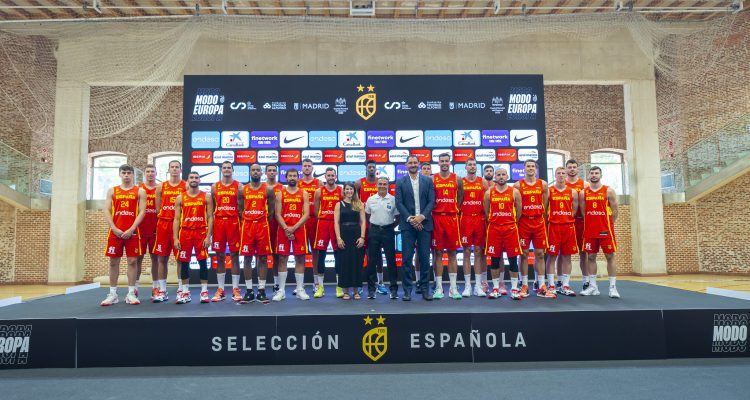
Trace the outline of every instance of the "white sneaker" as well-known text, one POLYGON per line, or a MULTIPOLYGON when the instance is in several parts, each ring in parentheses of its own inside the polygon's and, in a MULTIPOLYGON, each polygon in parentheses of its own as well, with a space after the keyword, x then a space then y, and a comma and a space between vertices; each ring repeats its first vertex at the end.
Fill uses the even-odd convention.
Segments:
POLYGON ((487 293, 485 292, 481 286, 477 285, 474 289, 474 296, 481 297, 487 297, 487 293))
POLYGON ((299 290, 296 290, 295 296, 299 299, 302 300, 309 300, 310 298, 310 297, 303 288, 299 290))
POLYGON ((105 299, 99 304, 102 306, 110 306, 118 303, 119 301, 118 295, 115 293, 116 294, 109 293, 105 299))
POLYGON ((620 295, 616 287, 617 286, 610 286, 609 291, 609 297, 615 299, 619 299, 620 297, 620 295))
POLYGON ((285 291, 281 290, 279 290, 275 292, 272 298, 272 301, 277 301, 275 302, 281 301, 285 299, 285 291))
POLYGON ((125 298, 125 303, 128 304, 135 305, 139 305, 140 303, 140 301, 135 293, 128 293, 125 298))
POLYGON ((457 287, 452 287, 450 288, 449 289, 449 297, 455 300, 459 300, 463 298, 462 294, 459 293, 457 287))
POLYGON ((465 288, 462 293, 462 297, 470 297, 472 294, 472 288, 471 284, 467 284, 466 283, 465 288))
POLYGON ((439 299, 443 299, 444 297, 444 293, 442 289, 442 287, 441 287, 434 290, 433 295, 433 299, 437 300, 439 299))
POLYGON ((589 285, 589 287, 579 293, 583 296, 596 296, 600 295, 600 293, 597 286, 591 285, 589 285))

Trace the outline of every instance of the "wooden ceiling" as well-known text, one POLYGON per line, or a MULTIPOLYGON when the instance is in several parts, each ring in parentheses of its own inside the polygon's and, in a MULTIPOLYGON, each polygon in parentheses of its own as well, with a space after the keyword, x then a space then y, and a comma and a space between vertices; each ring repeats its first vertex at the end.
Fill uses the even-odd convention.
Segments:
POLYGON ((181 16, 217 14, 240 15, 339 17, 351 18, 406 18, 442 19, 516 16, 520 15, 583 14, 613 12, 618 7, 624 12, 632 11, 642 13, 655 20, 680 21, 694 21, 711 19, 750 7, 750 1, 730 0, 556 0, 376 0, 353 0, 355 10, 365 14, 369 5, 374 4, 374 16, 352 17, 350 0, 114 0, 0 0, 0 21, 27 20, 58 20, 92 18, 117 18, 181 16))

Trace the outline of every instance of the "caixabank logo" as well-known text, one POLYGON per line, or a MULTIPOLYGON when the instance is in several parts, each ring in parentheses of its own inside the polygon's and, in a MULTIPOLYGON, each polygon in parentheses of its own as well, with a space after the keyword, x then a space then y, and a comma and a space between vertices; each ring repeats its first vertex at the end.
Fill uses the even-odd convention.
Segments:
POLYGON ((32 330, 32 325, 28 324, 19 324, 15 325, 0 325, 0 365, 24 365, 28 364, 30 351, 30 342, 32 330))
POLYGON ((380 315, 376 318, 372 318, 369 314, 363 319, 365 328, 371 326, 372 328, 366 331, 362 337, 362 351, 368 358, 374 362, 376 362, 384 356, 388 350, 388 329, 385 325, 386 318, 380 315))
POLYGON ((716 313, 714 317, 712 344, 712 353, 743 353, 747 351, 748 327, 748 314, 736 314, 732 313, 720 314, 716 313))
POLYGON ((192 121, 222 121, 224 113, 224 97, 220 92, 220 88, 199 88, 196 93, 192 116, 192 121))

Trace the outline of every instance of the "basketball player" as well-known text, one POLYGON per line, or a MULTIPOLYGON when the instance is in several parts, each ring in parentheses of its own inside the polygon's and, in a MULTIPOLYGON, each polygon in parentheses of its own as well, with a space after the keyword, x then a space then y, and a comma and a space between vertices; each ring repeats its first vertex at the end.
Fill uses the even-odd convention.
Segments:
MULTIPOLYGON (((274 278, 273 292, 277 291, 279 287, 278 282, 278 256, 275 252, 276 246, 276 232, 278 228, 278 223, 275 217, 275 208, 272 208, 268 211, 270 212, 269 227, 271 235, 272 265, 274 278)), ((274 164, 266 165, 265 171, 266 175, 266 182, 267 186, 272 188, 274 192, 274 196, 282 190, 283 186, 281 183, 277 182, 278 166, 274 164)))
POLYGON ((222 179, 211 185, 211 191, 216 207, 214 215, 214 222, 212 248, 216 255, 217 263, 217 276, 218 288, 211 300, 215 302, 223 301, 226 297, 224 288, 226 268, 225 263, 227 247, 229 250, 232 263, 231 269, 232 278, 232 301, 241 301, 243 297, 239 288, 240 273, 239 262, 240 238, 240 216, 242 212, 241 208, 243 204, 242 193, 242 185, 237 181, 233 179, 233 166, 231 162, 226 161, 221 164, 222 179))
POLYGON ((314 198, 314 208, 317 221, 315 235, 314 246, 318 253, 318 258, 316 266, 317 271, 316 280, 317 287, 315 290, 313 297, 320 298, 324 296, 325 259, 329 244, 331 244, 334 251, 338 250, 334 225, 334 210, 336 205, 342 198, 342 188, 336 184, 337 177, 335 168, 327 167, 325 174, 326 184, 315 191, 314 198))
POLYGON ((545 267, 544 254, 547 248, 547 238, 546 227, 544 219, 548 202, 548 185, 543 180, 536 178, 537 166, 534 160, 525 160, 524 167, 525 175, 523 179, 515 183, 514 187, 520 191, 522 202, 521 217, 518 222, 520 241, 522 249, 519 262, 522 278, 521 297, 528 297, 528 254, 529 248, 533 243, 535 259, 535 270, 539 284, 537 295, 544 297, 548 294, 544 282, 545 267))
POLYGON ((279 257, 279 289, 273 296, 272 301, 280 301, 285 299, 285 289, 287 273, 287 263, 290 252, 295 258, 296 297, 301 300, 310 300, 309 296, 304 289, 304 278, 305 256, 308 252, 308 246, 306 228, 306 223, 308 219, 310 210, 310 203, 307 193, 297 186, 298 174, 297 169, 291 168, 286 171, 287 188, 276 194, 275 205, 275 216, 279 226, 277 232, 277 253, 279 257))
POLYGON ((199 172, 191 171, 188 176, 188 187, 185 192, 177 196, 174 206, 175 217, 173 224, 173 240, 178 253, 178 261, 181 267, 180 276, 182 283, 182 290, 177 296, 176 304, 185 304, 191 301, 191 296, 189 288, 190 268, 190 262, 194 252, 199 265, 201 286, 200 297, 200 303, 210 303, 207 286, 208 272, 207 264, 208 250, 210 246, 213 226, 213 211, 214 207, 212 195, 199 190, 200 178, 199 172))
MULTIPOLYGON (((425 176, 432 177, 432 170, 430 162, 422 162, 420 165, 420 173, 425 176)), ((419 276, 420 266, 420 262, 418 257, 415 257, 414 264, 415 276, 419 276)), ((435 267, 433 264, 433 291, 436 287, 435 276, 435 267)), ((422 290, 421 287, 417 285, 416 290, 416 294, 422 294, 422 290)), ((435 262, 435 252, 431 248, 431 255, 433 263, 435 262)))
POLYGON ((472 296, 471 277, 471 257, 473 245, 474 263, 474 272, 476 279, 476 285, 473 292, 475 296, 486 296, 482 283, 482 277, 486 278, 486 257, 484 253, 485 237, 485 219, 483 202, 484 194, 489 187, 485 180, 476 175, 477 165, 475 158, 468 158, 465 167, 467 174, 462 180, 463 195, 460 207, 460 225, 461 244, 463 248, 463 267, 465 286, 462 296, 467 297, 472 296))
MULTIPOLYGON (((312 265, 317 266, 319 252, 314 248, 314 244, 317 221, 315 214, 313 198, 315 193, 322 185, 319 179, 316 179, 313 174, 313 162, 309 159, 302 160, 302 176, 298 183, 298 187, 307 193, 309 201, 309 206, 308 217, 305 228, 308 242, 308 247, 312 252, 312 265)), ((317 277, 318 273, 316 268, 313 268, 313 275, 314 289, 317 290, 317 283, 320 278, 317 277)))
POLYGON ((455 173, 450 173, 451 157, 448 153, 442 153, 438 157, 440 172, 433 176, 433 184, 435 191, 435 205, 432 212, 434 227, 432 235, 432 247, 436 254, 436 289, 432 295, 435 300, 444 298, 442 285, 443 267, 442 255, 444 251, 448 251, 449 296, 456 301, 463 298, 457 287, 457 261, 456 252, 461 246, 458 215, 459 207, 463 200, 463 181, 458 179, 455 173))
POLYGON ((121 184, 108 190, 105 203, 105 210, 111 210, 111 213, 105 213, 105 218, 110 228, 108 234, 105 255, 110 258, 109 267, 109 274, 110 286, 109 293, 99 305, 104 306, 110 306, 119 302, 117 291, 117 286, 119 274, 119 266, 124 247, 127 260, 128 293, 125 298, 126 304, 138 305, 140 302, 135 291, 135 283, 137 275, 137 258, 142 255, 141 240, 138 227, 144 218, 146 210, 146 194, 144 190, 134 184, 134 167, 124 164, 119 167, 121 184))
POLYGON ((243 220, 240 248, 241 254, 244 258, 244 272, 246 292, 241 301, 244 304, 255 301, 265 304, 269 302, 265 289, 267 273, 267 259, 271 252, 271 241, 270 220, 275 213, 274 200, 275 196, 274 189, 266 182, 261 184, 261 168, 259 164, 252 164, 250 168, 250 183, 243 186, 244 210, 242 214, 243 220), (255 257, 258 280, 258 294, 256 299, 253 289, 251 263, 253 255, 255 257))
POLYGON ((142 265, 146 250, 150 254, 151 262, 152 287, 151 296, 152 301, 159 295, 158 266, 158 257, 154 252, 157 220, 156 199, 156 188, 157 190, 156 177, 157 173, 154 165, 148 163, 144 170, 144 181, 139 186, 146 192, 146 205, 144 218, 139 227, 141 242, 141 248, 144 252, 137 258, 137 268, 138 272, 135 287, 136 297, 138 293, 138 286, 142 270, 142 265))
MULTIPOLYGON (((174 206, 176 197, 185 191, 187 187, 186 182, 181 179, 182 170, 180 161, 174 160, 169 162, 168 166, 169 180, 158 185, 156 191, 156 209, 158 210, 155 246, 156 246, 155 253, 158 257, 159 271, 159 295, 152 301, 157 302, 163 302, 168 300, 168 294, 166 289, 166 285, 168 273, 168 262, 170 253, 174 250, 173 236, 174 206)), ((178 294, 181 292, 182 284, 178 274, 178 294)))
MULTIPOLYGON (((579 206, 578 211, 575 216, 576 241, 579 251, 579 263, 582 275, 583 287, 584 291, 588 286, 588 282, 587 255, 583 250, 583 242, 584 220, 581 206, 579 206)), ((589 184, 578 177, 578 164, 576 160, 571 159, 566 162, 566 173, 567 171, 566 185, 578 192, 579 201, 582 202, 583 190, 589 184)))
POLYGON ((493 166, 488 164, 484 166, 483 170, 484 176, 484 178, 488 186, 489 187, 494 185, 494 168, 493 166))
MULTIPOLYGON (((491 257, 490 269, 492 274, 493 288, 488 295, 491 300, 502 296, 501 286, 506 286, 501 282, 504 272, 503 251, 511 259, 517 257, 521 251, 517 224, 521 215, 521 207, 522 201, 520 193, 517 188, 507 185, 508 173, 504 168, 498 168, 495 172, 495 184, 485 193, 483 204, 486 219, 488 223, 487 228, 485 249, 486 255, 491 257)), ((515 300, 522 299, 521 292, 518 287, 518 265, 511 262, 509 266, 511 279, 511 298, 515 300)))
POLYGON ((597 254, 601 248, 605 255, 609 280, 609 298, 621 298, 616 286, 616 270, 615 263, 616 241, 614 230, 614 224, 618 215, 618 205, 615 190, 601 183, 601 169, 596 165, 589 170, 589 186, 584 189, 583 193, 584 199, 583 203, 584 227, 584 250, 588 256, 589 287, 581 292, 581 296, 600 295, 596 282, 597 266, 596 262, 597 254))
POLYGON ((562 280, 557 293, 568 296, 575 296, 575 292, 569 287, 569 276, 571 268, 570 256, 578 252, 578 247, 576 243, 576 235, 574 221, 574 216, 578 210, 578 191, 566 185, 567 172, 565 167, 557 167, 555 171, 555 184, 549 187, 548 228, 548 242, 547 279, 549 285, 547 293, 547 297, 551 298, 556 297, 555 293, 552 289, 554 280, 555 266, 560 264, 562 269, 557 271, 562 280))
MULTIPOLYGON (((366 204, 368 198, 378 192, 376 170, 376 161, 369 159, 365 162, 366 168, 366 176, 355 182, 355 186, 357 190, 362 203, 366 204)), ((383 262, 382 258, 375 260, 376 264, 377 288, 377 292, 382 295, 386 295, 390 293, 383 283, 383 262)), ((370 214, 366 214, 365 235, 365 252, 368 254, 366 247, 369 242, 367 234, 368 232, 370 214)), ((343 289, 337 286, 337 297, 343 297, 343 289), (338 295, 340 291, 341 296, 338 295)), ((369 255, 366 260, 369 264, 369 255)))

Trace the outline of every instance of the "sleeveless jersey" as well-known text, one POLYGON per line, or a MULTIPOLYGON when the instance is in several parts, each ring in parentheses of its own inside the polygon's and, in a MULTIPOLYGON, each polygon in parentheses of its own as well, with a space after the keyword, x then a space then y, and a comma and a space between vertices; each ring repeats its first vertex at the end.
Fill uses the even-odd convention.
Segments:
POLYGON ((360 184, 359 197, 362 203, 366 203, 367 199, 371 196, 377 193, 378 189, 377 188, 377 180, 373 183, 369 183, 366 178, 360 178, 360 184))
POLYGON ((127 190, 122 189, 120 186, 115 186, 113 191, 112 200, 112 209, 111 211, 114 224, 117 228, 124 231, 130 228, 134 223, 139 211, 138 208, 138 193, 139 187, 135 186, 127 190))
POLYGON ((343 198, 342 189, 340 186, 336 186, 336 187, 333 191, 329 191, 324 185, 321 190, 319 209, 317 217, 319 219, 330 220, 334 220, 334 210, 336 203, 343 198))
POLYGON ((543 197, 543 185, 542 180, 537 179, 533 185, 529 185, 524 179, 518 181, 519 183, 519 190, 521 195, 522 211, 522 217, 524 216, 529 217, 540 216, 544 214, 543 197))
POLYGON ((175 198, 187 190, 187 186, 186 181, 182 180, 177 186, 172 186, 168 181, 162 182, 161 193, 161 207, 158 214, 158 218, 162 219, 173 220, 175 216, 174 209, 175 198))
POLYGON ((496 188, 490 189, 490 199, 489 222, 498 225, 516 224, 515 202, 513 194, 513 187, 509 186, 502 192, 498 192, 496 188))
POLYGON ((549 186, 549 200, 548 219, 549 223, 560 224, 565 224, 574 222, 574 218, 572 212, 572 203, 573 189, 569 186, 562 190, 558 190, 555 186, 549 186))
POLYGON ((147 236, 149 236, 155 233, 157 221, 157 211, 155 207, 156 195, 156 187, 149 189, 143 182, 138 186, 146 191, 146 210, 144 218, 139 226, 139 230, 147 236))
POLYGON ((180 227, 184 229, 205 229, 207 226, 207 211, 206 207, 207 203, 206 198, 207 193, 200 191, 195 197, 191 197, 186 192, 182 194, 182 215, 180 227))
POLYGON ((320 187, 320 182, 318 179, 314 179, 309 183, 305 183, 303 179, 299 179, 297 184, 299 188, 307 192, 310 203, 309 208, 310 206, 309 214, 310 218, 315 218, 314 209, 314 205, 312 200, 314 196, 315 191, 320 187))
POLYGON ((283 188, 283 186, 281 183, 277 182, 278 183, 274 184, 272 188, 273 188, 274 194, 281 192, 283 188))
POLYGON ((243 219, 247 221, 260 221, 268 218, 268 213, 267 209, 268 205, 267 190, 267 184, 263 182, 257 190, 252 189, 251 185, 247 184, 243 186, 244 203, 243 219))
POLYGON ((583 194, 585 201, 584 232, 584 238, 613 237, 611 216, 612 214, 607 195, 608 188, 605 184, 596 192, 589 187, 584 189, 583 194))
POLYGON ((230 185, 225 185, 220 181, 216 183, 215 201, 216 199, 215 214, 216 217, 239 217, 238 198, 239 181, 234 180, 230 185))
POLYGON ((435 205, 433 209, 433 213, 449 213, 454 214, 458 212, 457 196, 458 190, 457 178, 455 173, 451 173, 448 178, 443 178, 438 174, 433 175, 433 184, 435 191, 435 205))
MULTIPOLYGON (((574 183, 572 183, 566 180, 565 185, 566 183, 566 186, 571 188, 579 192, 581 192, 584 190, 585 182, 583 179, 579 179, 574 183)), ((575 218, 583 218, 583 217, 580 205, 579 208, 575 216, 575 218)))
POLYGON ((303 210, 304 198, 303 199, 304 191, 298 189, 295 193, 291 193, 285 188, 282 192, 282 218, 287 226, 293 225, 300 221, 303 214, 303 210))
POLYGON ((483 203, 484 193, 484 188, 482 179, 478 177, 472 182, 465 178, 462 178, 463 188, 463 198, 462 203, 460 206, 460 210, 463 215, 484 215, 483 203))

